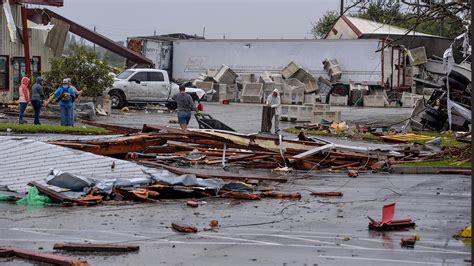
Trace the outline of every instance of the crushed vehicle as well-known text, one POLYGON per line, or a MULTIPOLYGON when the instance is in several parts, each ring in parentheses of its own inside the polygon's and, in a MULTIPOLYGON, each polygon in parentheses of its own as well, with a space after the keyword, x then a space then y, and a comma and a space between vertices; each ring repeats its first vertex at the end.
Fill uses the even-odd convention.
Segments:
MULTIPOLYGON (((172 98, 179 93, 179 85, 170 81, 168 74, 165 70, 155 69, 142 69, 136 68, 134 69, 127 69, 118 75, 114 80, 113 86, 104 92, 110 96, 112 108, 121 108, 129 104, 164 104, 168 109, 173 110, 177 108, 176 102, 172 98)), ((201 100, 206 93, 201 89, 193 88, 186 88, 186 92, 192 96, 194 100, 201 100)))

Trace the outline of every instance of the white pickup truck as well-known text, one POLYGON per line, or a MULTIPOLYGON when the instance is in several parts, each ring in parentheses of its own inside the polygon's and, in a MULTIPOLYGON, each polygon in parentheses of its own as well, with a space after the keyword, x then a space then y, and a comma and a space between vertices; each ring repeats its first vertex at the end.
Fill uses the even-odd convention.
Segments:
MULTIPOLYGON (((104 92, 110 95, 112 108, 121 108, 129 104, 146 104, 150 103, 154 104, 165 103, 165 106, 171 109, 176 109, 176 104, 172 98, 179 92, 179 87, 177 84, 170 82, 168 74, 165 70, 155 69, 137 69, 128 69, 116 76, 112 87, 104 92)), ((206 94, 202 89, 190 88, 186 88, 186 92, 190 94, 196 100, 200 99, 206 94)))

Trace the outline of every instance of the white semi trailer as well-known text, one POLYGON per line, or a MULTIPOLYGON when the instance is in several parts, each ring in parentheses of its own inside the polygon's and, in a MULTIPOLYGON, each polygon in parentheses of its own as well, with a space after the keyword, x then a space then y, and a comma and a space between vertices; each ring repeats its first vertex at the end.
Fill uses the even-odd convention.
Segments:
POLYGON ((403 81, 396 77, 390 77, 397 69, 392 66, 398 63, 398 51, 393 52, 391 47, 384 49, 384 53, 380 52, 382 41, 375 39, 361 39, 359 40, 181 40, 173 41, 172 64, 172 79, 177 80, 187 80, 197 78, 200 73, 205 73, 209 69, 219 69, 223 63, 239 74, 246 73, 258 74, 267 71, 276 73, 281 71, 286 65, 292 61, 310 71, 316 78, 328 75, 322 64, 324 59, 337 59, 342 71, 341 83, 346 85, 350 82, 363 83, 373 86, 381 86, 388 81, 396 86, 397 81, 403 81))

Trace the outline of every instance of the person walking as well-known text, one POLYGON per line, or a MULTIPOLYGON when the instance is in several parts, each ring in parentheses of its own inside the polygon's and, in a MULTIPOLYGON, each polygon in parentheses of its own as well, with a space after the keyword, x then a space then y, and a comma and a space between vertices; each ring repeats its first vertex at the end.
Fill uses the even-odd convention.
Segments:
POLYGON ((191 96, 185 92, 185 86, 181 85, 179 88, 179 92, 176 96, 175 94, 174 98, 177 104, 178 122, 182 130, 186 130, 190 120, 192 111, 196 111, 196 108, 194 104, 193 100, 191 96))
POLYGON ((23 124, 28 122, 24 120, 24 113, 26 110, 27 106, 30 102, 30 96, 29 89, 30 79, 27 77, 23 77, 21 80, 21 84, 19 88, 19 124, 23 124))
POLYGON ((59 101, 60 111, 61 126, 74 126, 73 112, 74 106, 75 97, 76 97, 74 90, 68 86, 68 79, 64 79, 62 85, 58 87, 52 96, 45 102, 45 107, 47 107, 50 101, 55 98, 59 101))
POLYGON ((43 81, 42 77, 37 77, 35 83, 32 87, 31 102, 32 107, 33 105, 34 113, 34 123, 35 125, 39 125, 41 124, 39 119, 41 110, 45 97, 43 89, 42 82, 43 81))
POLYGON ((281 102, 279 93, 278 89, 274 89, 272 93, 268 96, 266 101, 266 105, 271 107, 272 109, 272 117, 270 118, 270 122, 274 115, 275 134, 279 134, 280 131, 279 126, 279 109, 281 102))

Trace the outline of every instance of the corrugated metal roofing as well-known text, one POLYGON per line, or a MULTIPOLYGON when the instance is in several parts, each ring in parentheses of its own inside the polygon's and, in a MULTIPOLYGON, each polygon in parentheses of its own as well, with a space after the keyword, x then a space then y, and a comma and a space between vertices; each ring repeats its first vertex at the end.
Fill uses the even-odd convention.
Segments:
POLYGON ((135 163, 71 149, 25 138, 5 137, 0 136, 0 185, 7 185, 10 189, 20 192, 26 192, 28 189, 27 183, 31 181, 42 181, 47 177, 51 169, 59 170, 96 179, 133 178, 146 176, 141 169, 151 173, 157 174, 162 171, 134 164, 135 163), (112 169, 113 162, 115 162, 115 167, 112 169))
MULTIPOLYGON (((364 19, 360 18, 345 16, 345 18, 349 20, 361 33, 362 35, 369 34, 397 35, 404 35, 409 30, 400 27, 392 26, 394 25, 385 24, 364 19)), ((439 37, 440 36, 431 35, 413 31, 408 35, 439 37)))

